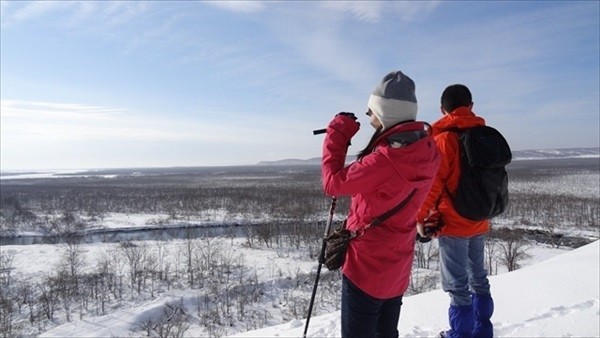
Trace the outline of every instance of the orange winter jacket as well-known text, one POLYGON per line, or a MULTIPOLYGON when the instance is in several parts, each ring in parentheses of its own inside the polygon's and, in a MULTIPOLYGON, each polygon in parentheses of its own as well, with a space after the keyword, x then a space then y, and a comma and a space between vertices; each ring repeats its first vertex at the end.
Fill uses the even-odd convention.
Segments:
POLYGON ((437 235, 442 236, 469 237, 485 233, 489 230, 489 220, 475 221, 466 219, 459 215, 453 206, 451 198, 449 198, 448 193, 452 196, 456 193, 461 172, 460 159, 460 147, 458 134, 449 130, 455 128, 464 129, 472 127, 485 125, 485 119, 475 115, 468 107, 460 107, 449 114, 445 115, 432 125, 434 138, 441 156, 441 162, 440 167, 429 194, 421 208, 416 220, 422 224, 429 212, 437 209, 440 213, 445 225, 437 235))

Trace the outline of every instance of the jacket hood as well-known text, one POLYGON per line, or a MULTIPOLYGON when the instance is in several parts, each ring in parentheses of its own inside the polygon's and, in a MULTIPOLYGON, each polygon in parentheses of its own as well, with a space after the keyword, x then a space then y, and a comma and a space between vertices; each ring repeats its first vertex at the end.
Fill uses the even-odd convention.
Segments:
POLYGON ((476 115, 467 107, 460 107, 448 114, 447 114, 442 117, 432 125, 433 132, 433 136, 435 136, 450 129, 455 128, 463 129, 477 126, 481 126, 485 125, 485 121, 483 118, 476 115))
POLYGON ((381 136, 376 147, 377 151, 389 160, 397 174, 403 177, 408 184, 414 188, 428 188, 436 174, 439 166, 440 159, 434 139, 428 132, 428 125, 422 122, 411 122, 398 125, 392 128, 381 136), (395 134, 411 131, 426 131, 420 139, 408 145, 397 147, 390 146, 386 140, 395 134))

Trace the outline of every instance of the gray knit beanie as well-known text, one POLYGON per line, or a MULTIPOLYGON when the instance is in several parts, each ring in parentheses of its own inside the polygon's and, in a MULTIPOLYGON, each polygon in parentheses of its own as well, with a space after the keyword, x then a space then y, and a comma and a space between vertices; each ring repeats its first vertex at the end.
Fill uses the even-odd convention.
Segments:
POLYGON ((417 111, 417 102, 415 94, 415 85, 413 80, 400 71, 388 73, 377 86, 371 95, 368 102, 368 106, 381 122, 384 130, 398 123, 416 119, 417 111))

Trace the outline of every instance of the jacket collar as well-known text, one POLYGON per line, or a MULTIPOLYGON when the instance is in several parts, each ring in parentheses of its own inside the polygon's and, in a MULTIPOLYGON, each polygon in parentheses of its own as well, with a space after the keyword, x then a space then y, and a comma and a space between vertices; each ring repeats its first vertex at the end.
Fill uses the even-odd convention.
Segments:
POLYGON ((404 122, 397 124, 386 130, 381 134, 373 144, 375 148, 384 140, 390 141, 389 139, 393 137, 394 135, 407 134, 407 139, 410 143, 412 143, 428 134, 429 125, 423 122, 417 121, 411 121, 407 122, 404 122), (413 135, 408 135, 413 133, 410 132, 418 132, 413 135), (421 136, 420 132, 423 132, 421 136), (415 140, 408 140, 408 139, 413 139, 415 140))
POLYGON ((476 115, 467 107, 460 107, 452 112, 443 116, 437 121, 432 125, 433 133, 434 136, 454 128, 463 129, 469 128, 477 126, 481 126, 485 125, 485 121, 483 118, 476 115))

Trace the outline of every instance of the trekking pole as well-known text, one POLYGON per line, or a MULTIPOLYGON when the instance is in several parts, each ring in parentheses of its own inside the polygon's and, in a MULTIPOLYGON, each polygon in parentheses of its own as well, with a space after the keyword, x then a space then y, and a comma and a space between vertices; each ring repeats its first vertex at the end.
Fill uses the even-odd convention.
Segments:
POLYGON ((306 321, 303 337, 306 338, 308 329, 313 307, 321 271, 323 259, 325 252, 326 246, 326 242, 325 240, 329 233, 332 225, 333 215, 334 215, 337 199, 336 197, 332 197, 331 204, 327 221, 321 249, 318 260, 317 272, 314 284, 310 302, 306 321))

